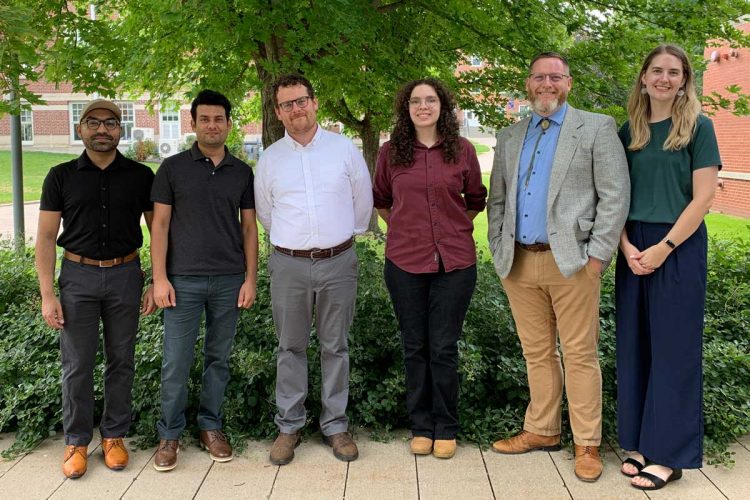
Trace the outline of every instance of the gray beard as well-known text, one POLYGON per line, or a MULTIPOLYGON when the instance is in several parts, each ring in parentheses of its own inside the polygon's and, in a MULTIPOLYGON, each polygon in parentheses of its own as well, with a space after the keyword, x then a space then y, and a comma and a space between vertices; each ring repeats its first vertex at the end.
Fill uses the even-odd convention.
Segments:
POLYGON ((545 105, 540 105, 537 99, 531 101, 532 110, 538 114, 547 116, 552 114, 560 107, 561 103, 559 100, 552 101, 545 105))

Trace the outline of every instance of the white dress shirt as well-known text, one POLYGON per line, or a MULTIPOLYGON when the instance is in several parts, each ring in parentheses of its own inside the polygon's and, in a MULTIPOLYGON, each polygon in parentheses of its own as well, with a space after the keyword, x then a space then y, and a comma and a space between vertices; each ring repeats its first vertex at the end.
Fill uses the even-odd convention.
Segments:
POLYGON ((360 234, 367 230, 373 207, 372 189, 370 175, 363 156, 351 140, 341 135, 327 131, 319 125, 312 142, 305 146, 298 143, 287 134, 265 150, 257 164, 254 183, 255 201, 257 217, 269 235, 273 245, 289 249, 302 250, 330 248, 343 243, 355 234, 360 234))

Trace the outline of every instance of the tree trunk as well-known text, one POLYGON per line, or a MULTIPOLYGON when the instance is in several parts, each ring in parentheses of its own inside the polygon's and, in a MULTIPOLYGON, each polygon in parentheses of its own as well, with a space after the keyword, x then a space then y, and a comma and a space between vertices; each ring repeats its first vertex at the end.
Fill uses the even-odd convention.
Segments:
MULTIPOLYGON (((371 179, 373 179, 380 145, 380 131, 373 125, 367 114, 362 122, 362 126, 359 132, 362 141, 363 151, 363 155, 367 164, 371 179)), ((376 234, 381 233, 378 223, 377 214, 374 209, 369 225, 368 230, 376 234)))
POLYGON ((284 136, 284 126, 276 117, 273 97, 273 86, 275 79, 274 75, 264 69, 261 64, 256 64, 257 71, 262 84, 261 94, 262 104, 262 140, 264 149, 266 148, 284 136))

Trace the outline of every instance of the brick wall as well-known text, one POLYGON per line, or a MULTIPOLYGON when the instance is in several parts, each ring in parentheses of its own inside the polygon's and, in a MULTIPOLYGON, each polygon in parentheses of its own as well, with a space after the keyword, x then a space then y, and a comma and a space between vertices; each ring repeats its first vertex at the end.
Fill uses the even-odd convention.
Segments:
MULTIPOLYGON (((739 117, 726 110, 719 110, 711 117, 716 133, 723 164, 720 176, 723 185, 717 189, 712 210, 739 216, 750 217, 750 150, 747 145, 750 134, 750 116, 739 117)), ((750 92, 750 48, 732 49, 724 45, 716 47, 707 47, 704 51, 704 56, 708 62, 703 78, 704 94, 709 95, 713 92, 729 97, 726 87, 734 84, 739 85, 744 93, 750 92)), ((746 33, 750 33, 750 23, 746 23, 738 27, 746 33)))

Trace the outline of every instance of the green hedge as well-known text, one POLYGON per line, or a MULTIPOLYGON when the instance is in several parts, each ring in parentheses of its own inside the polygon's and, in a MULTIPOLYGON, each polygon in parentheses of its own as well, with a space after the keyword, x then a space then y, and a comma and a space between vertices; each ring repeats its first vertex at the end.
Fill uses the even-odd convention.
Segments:
MULTIPOLYGON (((21 258, 7 249, 0 250, 0 432, 16 431, 16 441, 7 456, 26 450, 61 428, 60 364, 57 333, 44 325, 39 311, 40 307, 31 251, 21 258)), ((709 253, 709 280, 705 336, 705 385, 706 456, 712 461, 731 462, 726 446, 733 438, 750 432, 750 251, 747 241, 711 242, 709 253)), ((520 429, 528 397, 524 363, 508 303, 487 254, 479 256, 478 283, 466 320, 460 351, 462 439, 484 444, 520 429)), ((391 429, 408 427, 405 406, 403 358, 391 305, 382 277, 382 241, 372 239, 356 243, 361 263, 356 315, 350 338, 351 372, 349 413, 352 423, 373 429, 376 436, 387 438, 391 429)), ((270 307, 269 284, 264 254, 261 259, 257 301, 251 310, 242 313, 231 361, 232 375, 225 401, 225 427, 236 444, 243 438, 268 438, 275 434, 274 416, 275 336, 270 307)), ((136 355, 136 381, 134 389, 134 420, 131 433, 143 436, 143 445, 156 441, 162 334, 160 313, 141 319, 136 355)), ((614 296, 612 268, 603 277, 601 308, 601 359, 604 389, 604 432, 616 443, 616 388, 614 358, 614 296)), ((310 345, 310 395, 307 402, 310 429, 315 429, 320 407, 320 372, 317 339, 313 336, 310 345)), ((195 421, 200 385, 201 361, 199 341, 189 387, 187 434, 196 435, 195 421)), ((95 382, 101 396, 103 363, 100 356, 95 382)), ((98 395, 97 411, 103 403, 98 395)), ((149 265, 144 251, 144 265, 149 265)))

